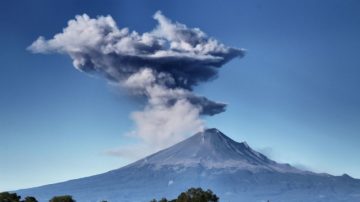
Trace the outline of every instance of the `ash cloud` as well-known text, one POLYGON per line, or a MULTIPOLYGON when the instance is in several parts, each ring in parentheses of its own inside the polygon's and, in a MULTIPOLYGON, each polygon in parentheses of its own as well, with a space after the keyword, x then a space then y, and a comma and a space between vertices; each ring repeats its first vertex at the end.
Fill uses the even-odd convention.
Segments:
POLYGON ((131 116, 135 122, 136 128, 133 134, 149 144, 156 145, 177 141, 187 132, 195 132, 200 130, 204 127, 200 115, 214 115, 225 111, 226 104, 214 101, 194 93, 193 88, 199 84, 217 78, 219 68, 234 58, 244 56, 244 50, 227 46, 208 36, 198 28, 189 28, 183 24, 173 22, 158 11, 153 16, 158 23, 156 27, 151 31, 140 34, 127 28, 119 28, 111 16, 100 16, 96 18, 91 18, 85 14, 76 16, 75 19, 69 21, 61 33, 56 34, 53 38, 48 40, 41 36, 29 46, 28 50, 34 53, 59 53, 69 55, 73 61, 75 68, 85 73, 102 75, 110 81, 130 91, 132 96, 138 96, 147 99, 147 104, 142 111, 133 112, 131 116))

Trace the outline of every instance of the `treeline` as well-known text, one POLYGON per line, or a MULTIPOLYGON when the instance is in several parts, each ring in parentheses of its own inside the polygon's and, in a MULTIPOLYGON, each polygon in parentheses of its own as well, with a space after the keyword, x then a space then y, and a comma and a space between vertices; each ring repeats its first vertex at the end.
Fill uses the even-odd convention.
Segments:
MULTIPOLYGON (((159 200, 154 199, 149 202, 217 202, 219 201, 219 197, 217 196, 210 190, 209 189, 205 191, 200 188, 191 188, 184 192, 180 193, 178 197, 174 199, 169 200, 165 198, 163 198, 159 200)), ((20 196, 15 193, 4 192, 0 193, 0 202, 38 202, 36 198, 32 196, 29 196, 25 197, 22 201, 21 196, 20 196)), ((77 202, 69 195, 65 195, 63 196, 54 196, 51 200, 50 198, 49 202, 77 202)), ((104 200, 100 202, 108 202, 104 200)))
MULTIPOLYGON (((19 196, 15 193, 3 192, 1 193, 0 194, 0 202, 38 202, 38 201, 35 197, 31 196, 29 196, 25 197, 22 201, 21 196, 19 196)), ((56 196, 49 200, 49 202, 77 202, 69 195, 66 195, 62 196, 56 196)))

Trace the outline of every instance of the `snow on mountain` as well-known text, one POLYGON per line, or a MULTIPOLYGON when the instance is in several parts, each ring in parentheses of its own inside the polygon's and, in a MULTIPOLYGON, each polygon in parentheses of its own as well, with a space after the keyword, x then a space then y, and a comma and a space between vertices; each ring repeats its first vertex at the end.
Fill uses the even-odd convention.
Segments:
POLYGON ((285 164, 280 164, 267 158, 267 157, 262 154, 251 149, 246 142, 238 143, 226 136, 221 132, 218 129, 212 128, 196 134, 189 138, 171 147, 154 154, 139 161, 135 162, 132 166, 142 166, 146 164, 152 165, 158 168, 164 166, 185 167, 198 166, 200 165, 208 169, 215 168, 226 168, 235 170, 239 169, 255 171, 260 170, 270 170, 282 172, 291 172, 298 173, 305 172, 285 164))
POLYGON ((300 170, 287 164, 280 164, 255 151, 244 142, 240 143, 234 141, 216 129, 208 129, 203 132, 196 134, 185 140, 168 148, 121 168, 97 175, 44 186, 16 191, 23 196, 34 195, 41 201, 48 201, 52 196, 68 194, 73 195, 78 202, 97 202, 103 200, 111 202, 141 202, 163 197, 174 198, 181 192, 191 187, 201 187, 205 189, 210 188, 225 202, 257 202, 270 200, 276 202, 360 202, 360 180, 352 178, 348 175, 334 176, 327 174, 321 174, 300 170))

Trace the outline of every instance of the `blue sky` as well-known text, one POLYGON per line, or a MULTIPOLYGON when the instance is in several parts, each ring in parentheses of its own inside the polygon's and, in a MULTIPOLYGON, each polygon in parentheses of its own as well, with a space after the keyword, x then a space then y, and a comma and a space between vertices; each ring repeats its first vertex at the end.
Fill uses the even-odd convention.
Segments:
POLYGON ((151 17, 159 9, 168 17, 192 27, 199 27, 209 35, 228 45, 247 49, 247 54, 242 60, 233 60, 221 69, 219 77, 214 81, 198 86, 195 91, 212 99, 229 103, 227 112, 206 119, 207 126, 216 127, 235 140, 246 141, 254 148, 281 162, 287 162, 319 172, 327 172, 338 176, 345 172, 360 179, 360 162, 359 158, 360 126, 360 62, 358 54, 360 47, 360 4, 357 0, 304 1, 286 0, 267 1, 263 0, 233 1, 170 1, 166 0, 142 1, 98 1, 92 0, 36 1, 4 0, 0 9, 0 44, 0 93, 0 190, 9 190, 51 183, 96 174, 120 167, 134 160, 107 156, 104 151, 131 144, 131 140, 123 136, 134 126, 129 117, 130 112, 142 108, 141 104, 130 99, 109 85, 103 79, 90 77, 74 69, 70 59, 63 55, 40 55, 29 53, 26 49, 40 34, 49 38, 63 29, 68 21, 78 14, 86 13, 92 17, 110 14, 120 26, 141 32, 150 31, 156 23, 151 17))

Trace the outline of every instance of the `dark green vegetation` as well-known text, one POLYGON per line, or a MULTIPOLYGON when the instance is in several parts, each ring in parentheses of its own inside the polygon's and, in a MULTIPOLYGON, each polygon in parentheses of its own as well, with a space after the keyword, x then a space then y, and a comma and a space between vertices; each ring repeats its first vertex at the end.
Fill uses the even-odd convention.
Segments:
MULTIPOLYGON (((217 196, 210 190, 209 189, 205 191, 200 188, 191 188, 186 191, 187 192, 183 192, 175 199, 169 200, 165 198, 160 199, 159 201, 155 199, 154 199, 149 202, 217 202, 219 201, 219 197, 217 196)), ((19 200, 22 198, 15 193, 3 192, 1 193, 0 194, 0 202, 38 202, 35 197, 30 196, 26 196, 24 200, 19 200)), ((49 202, 77 202, 69 195, 64 195, 62 196, 54 196, 51 200, 50 198, 49 202)), ((100 202, 108 202, 104 200, 100 202)))
POLYGON ((0 194, 0 202, 38 202, 35 197, 29 196, 25 197, 25 199, 23 200, 19 200, 22 198, 15 193, 3 192, 1 193, 0 194))
POLYGON ((187 192, 183 192, 175 199, 169 200, 165 198, 163 198, 158 201, 154 199, 149 202, 217 202, 219 201, 219 197, 218 197, 210 190, 205 191, 200 188, 191 188, 186 191, 187 192))
POLYGON ((73 197, 69 195, 65 195, 63 196, 56 196, 52 198, 49 202, 74 202, 76 201, 72 198, 73 197))

